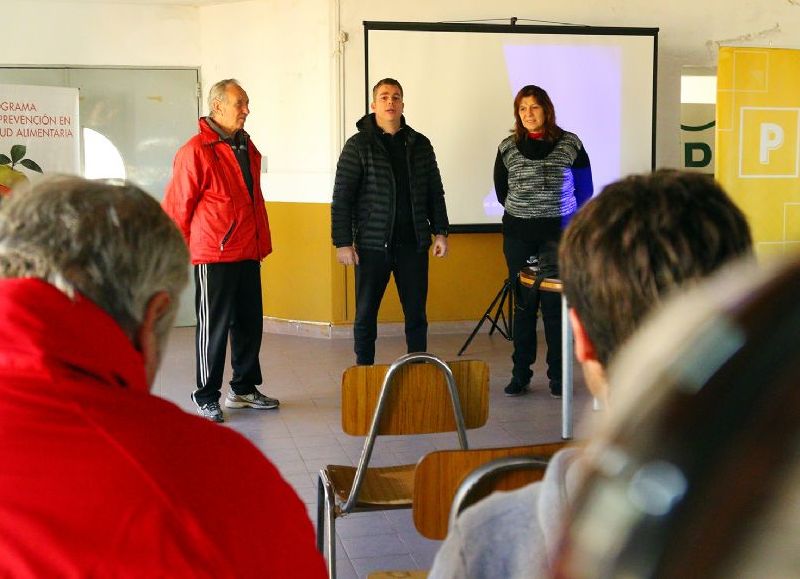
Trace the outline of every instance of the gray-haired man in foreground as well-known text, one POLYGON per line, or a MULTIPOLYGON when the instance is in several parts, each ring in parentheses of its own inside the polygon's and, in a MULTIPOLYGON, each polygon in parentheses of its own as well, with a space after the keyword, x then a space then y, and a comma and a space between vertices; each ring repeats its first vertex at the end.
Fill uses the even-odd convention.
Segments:
POLYGON ((73 176, 44 180, 30 191, 14 191, 0 206, 0 451, 3 463, 0 479, 0 577, 162 576, 270 577, 323 577, 324 568, 303 503, 260 452, 239 434, 184 412, 171 403, 150 394, 182 289, 187 281, 188 252, 180 233, 155 200, 135 186, 92 182, 73 176), (248 505, 234 512, 216 507, 221 492, 248 505))

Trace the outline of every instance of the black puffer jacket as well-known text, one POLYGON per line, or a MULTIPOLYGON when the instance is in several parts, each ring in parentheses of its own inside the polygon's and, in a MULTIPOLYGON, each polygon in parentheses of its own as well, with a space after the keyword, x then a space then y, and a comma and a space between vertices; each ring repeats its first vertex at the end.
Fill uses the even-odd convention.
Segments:
MULTIPOLYGON (((376 125, 374 113, 361 118, 356 125, 359 131, 346 142, 338 161, 331 208, 333 244, 338 248, 355 244, 359 248, 384 251, 392 238, 395 209, 395 180, 389 155, 380 138, 380 130, 376 125)), ((403 117, 402 123, 406 132, 406 151, 409 170, 412 216, 419 250, 424 251, 431 245, 431 234, 446 234, 449 226, 440 175, 431 143, 425 136, 406 125, 403 117)))

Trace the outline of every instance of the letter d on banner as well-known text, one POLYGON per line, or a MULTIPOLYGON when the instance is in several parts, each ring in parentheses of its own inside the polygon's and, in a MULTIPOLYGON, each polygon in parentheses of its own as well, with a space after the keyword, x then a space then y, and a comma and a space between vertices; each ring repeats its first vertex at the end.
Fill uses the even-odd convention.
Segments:
POLYGON ((773 123, 761 123, 760 128, 759 158, 762 165, 769 165, 769 152, 778 149, 784 144, 784 133, 783 129, 780 125, 773 123))

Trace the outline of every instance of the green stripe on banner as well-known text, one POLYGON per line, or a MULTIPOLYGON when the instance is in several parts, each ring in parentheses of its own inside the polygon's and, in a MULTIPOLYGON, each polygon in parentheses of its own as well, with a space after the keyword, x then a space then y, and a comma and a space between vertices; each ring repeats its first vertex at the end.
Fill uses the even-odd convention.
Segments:
POLYGON ((704 125, 698 126, 693 126, 685 125, 681 124, 681 130, 696 132, 705 130, 714 126, 715 126, 715 121, 711 121, 710 123, 704 125))

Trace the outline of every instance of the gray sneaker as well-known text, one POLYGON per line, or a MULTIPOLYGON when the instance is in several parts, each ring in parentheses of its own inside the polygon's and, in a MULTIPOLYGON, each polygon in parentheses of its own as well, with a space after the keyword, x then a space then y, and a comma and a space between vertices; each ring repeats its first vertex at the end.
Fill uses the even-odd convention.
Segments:
POLYGON ((192 401, 196 404, 198 414, 203 417, 217 423, 224 423, 224 415, 218 402, 216 401, 209 402, 201 405, 195 398, 194 393, 191 394, 192 401))
POLYGON ((279 400, 266 396, 257 390, 250 394, 242 395, 237 395, 231 390, 229 390, 225 400, 225 406, 228 408, 246 408, 269 409, 277 408, 280 404, 279 400))

